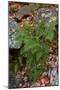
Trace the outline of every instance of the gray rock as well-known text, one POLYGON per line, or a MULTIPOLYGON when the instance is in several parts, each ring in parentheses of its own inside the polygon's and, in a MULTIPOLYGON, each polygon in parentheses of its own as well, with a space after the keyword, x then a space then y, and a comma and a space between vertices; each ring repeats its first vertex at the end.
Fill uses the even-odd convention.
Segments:
POLYGON ((14 19, 13 20, 10 16, 8 19, 8 29, 9 41, 9 48, 20 48, 19 44, 18 46, 16 41, 15 37, 16 39, 16 35, 19 30, 16 29, 19 28, 17 24, 14 19))
POLYGON ((58 67, 58 60, 56 61, 54 61, 54 67, 50 68, 49 69, 48 75, 50 78, 50 84, 54 86, 60 85, 59 84, 59 78, 58 69, 57 65, 58 67))
POLYGON ((50 84, 55 86, 56 85, 60 84, 59 83, 58 78, 58 74, 56 69, 52 69, 54 70, 49 70, 50 78, 50 84))
POLYGON ((13 72, 9 72, 9 80, 8 87, 9 89, 16 88, 16 81, 15 74, 13 72))
POLYGON ((21 8, 20 8, 16 14, 16 18, 18 18, 20 20, 23 16, 31 13, 32 9, 32 5, 27 6, 29 5, 25 5, 21 8))
POLYGON ((57 21, 58 17, 58 8, 54 8, 50 9, 49 7, 49 9, 45 8, 42 8, 38 9, 38 10, 36 14, 35 13, 35 18, 34 18, 37 23, 42 17, 46 22, 50 22, 54 20, 57 21))
POLYGON ((38 4, 34 4, 32 3, 28 5, 25 5, 17 11, 16 16, 16 17, 19 21, 23 16, 28 15, 32 15, 35 10, 38 9, 39 5, 38 7, 38 4))

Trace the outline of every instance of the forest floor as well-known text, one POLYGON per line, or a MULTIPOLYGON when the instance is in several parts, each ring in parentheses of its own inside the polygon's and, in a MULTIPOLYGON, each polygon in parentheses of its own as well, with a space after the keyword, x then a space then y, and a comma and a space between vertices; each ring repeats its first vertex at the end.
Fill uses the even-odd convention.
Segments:
MULTIPOLYGON (((49 66, 49 70, 47 72, 45 71, 39 79, 34 83, 33 84, 29 81, 27 73, 27 67, 22 67, 22 70, 18 70, 17 74, 16 72, 17 85, 15 86, 13 86, 19 88, 30 87, 34 87, 39 86, 37 87, 42 86, 57 86, 59 83, 59 77, 58 79, 59 73, 58 69, 59 67, 58 49, 58 43, 56 44, 51 44, 50 42, 50 51, 47 64, 49 66)), ((48 18, 45 20, 48 21, 50 20, 51 22, 51 18, 49 20, 49 17, 52 17, 51 16, 51 12, 53 17, 52 20, 56 20, 57 17, 58 19, 58 15, 56 15, 56 12, 58 12, 58 8, 57 5, 41 5, 38 7, 37 5, 37 9, 33 10, 31 14, 28 9, 30 9, 25 7, 27 9, 22 8, 26 5, 30 6, 29 5, 28 3, 23 3, 9 2, 9 13, 8 11, 9 15, 9 19, 10 18, 14 19, 18 26, 22 28, 24 28, 23 25, 24 22, 26 22, 31 26, 33 26, 35 21, 36 23, 40 17, 39 14, 39 12, 43 13, 41 15, 43 18, 45 14, 46 18, 47 16, 48 18), (27 11, 24 13, 21 12, 23 11, 24 12, 25 9, 27 11), (47 13, 48 10, 49 13, 47 13)), ((58 29, 58 27, 56 28, 58 29)), ((58 30, 57 31, 58 34, 58 30)))

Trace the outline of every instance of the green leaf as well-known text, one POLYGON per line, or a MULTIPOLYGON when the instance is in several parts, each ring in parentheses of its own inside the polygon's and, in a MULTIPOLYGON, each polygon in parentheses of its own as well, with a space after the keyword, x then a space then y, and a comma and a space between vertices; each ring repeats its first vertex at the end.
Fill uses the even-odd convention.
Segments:
POLYGON ((14 69, 15 67, 15 73, 18 71, 19 67, 18 63, 16 63, 14 69))
MULTIPOLYGON (((42 21, 37 23, 37 26, 35 25, 34 29, 27 24, 28 23, 24 23, 24 27, 26 27, 24 29, 18 32, 17 33, 16 38, 17 44, 20 44, 21 42, 21 46, 23 42, 24 46, 21 48, 20 53, 23 59, 24 56, 26 59, 26 65, 28 69, 28 71, 29 79, 33 81, 33 82, 39 77, 40 77, 45 70, 45 65, 48 59, 49 51, 49 47, 46 41, 47 40, 53 41, 54 39, 55 24, 56 23, 52 22, 48 24, 43 20, 42 21), (34 33, 33 31, 34 30, 34 33)), ((15 65, 15 73, 16 71, 17 73, 18 67, 19 66, 17 62, 15 65)))

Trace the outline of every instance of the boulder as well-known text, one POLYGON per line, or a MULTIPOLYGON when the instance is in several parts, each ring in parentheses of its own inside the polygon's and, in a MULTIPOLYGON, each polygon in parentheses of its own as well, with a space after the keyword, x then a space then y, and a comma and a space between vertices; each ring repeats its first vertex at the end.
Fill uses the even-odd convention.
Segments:
POLYGON ((39 6, 36 4, 28 4, 30 5, 25 5, 18 10, 16 14, 16 18, 19 20, 21 20, 21 18, 22 18, 26 15, 32 15, 35 9, 36 10, 39 6))
POLYGON ((38 9, 38 10, 35 15, 34 20, 37 22, 42 19, 43 19, 47 22, 56 21, 58 20, 58 8, 54 7, 52 8, 42 8, 38 9))
POLYGON ((16 28, 19 28, 17 24, 14 19, 13 20, 10 16, 8 19, 8 28, 9 40, 9 48, 20 48, 20 45, 17 45, 16 38, 15 40, 16 36, 16 35, 19 30, 16 28))

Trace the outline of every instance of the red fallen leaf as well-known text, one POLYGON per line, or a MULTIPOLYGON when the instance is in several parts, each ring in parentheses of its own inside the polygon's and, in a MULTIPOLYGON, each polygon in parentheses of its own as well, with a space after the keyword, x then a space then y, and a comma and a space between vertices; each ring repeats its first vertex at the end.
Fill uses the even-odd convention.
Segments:
POLYGON ((45 83, 46 85, 49 84, 49 78, 47 77, 45 77, 45 83))
POLYGON ((37 81, 39 83, 40 83, 41 86, 45 86, 49 84, 49 79, 46 75, 46 77, 44 77, 37 81))
POLYGON ((43 77, 41 80, 41 84, 45 84, 45 79, 43 77))
POLYGON ((43 77, 40 81, 39 79, 38 82, 40 85, 41 86, 45 86, 45 81, 43 77))

